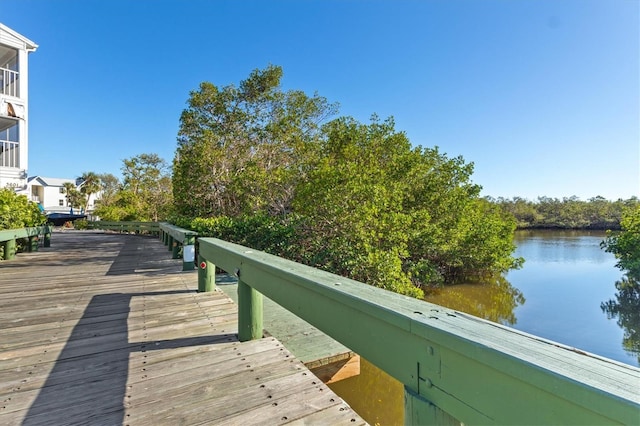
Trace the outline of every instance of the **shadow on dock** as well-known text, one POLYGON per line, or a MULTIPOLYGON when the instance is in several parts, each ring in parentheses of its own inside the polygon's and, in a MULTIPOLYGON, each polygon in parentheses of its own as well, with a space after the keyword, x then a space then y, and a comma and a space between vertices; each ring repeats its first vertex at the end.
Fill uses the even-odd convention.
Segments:
MULTIPOLYGON (((224 343, 236 339, 236 334, 202 336, 153 341, 129 342, 129 328, 128 323, 132 298, 142 296, 158 296, 191 293, 191 289, 142 293, 117 293, 98 295, 93 297, 72 332, 34 402, 30 407, 24 419, 23 425, 43 425, 81 423, 98 424, 125 424, 125 406, 128 395, 127 383, 129 378, 130 354, 137 352, 144 353, 148 351, 224 343)), ((141 332, 146 334, 144 326, 141 332)))

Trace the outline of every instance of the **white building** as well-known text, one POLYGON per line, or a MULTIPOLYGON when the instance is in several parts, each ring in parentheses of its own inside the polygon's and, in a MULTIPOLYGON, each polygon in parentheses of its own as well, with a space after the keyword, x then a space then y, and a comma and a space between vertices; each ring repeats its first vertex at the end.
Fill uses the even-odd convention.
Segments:
POLYGON ((0 23, 0 188, 12 187, 19 191, 25 190, 27 183, 28 153, 28 55, 39 47, 35 43, 0 23))
MULTIPOLYGON (((41 205, 47 214, 52 213, 70 213, 71 208, 68 201, 64 187, 65 183, 72 183, 75 188, 80 190, 84 181, 80 179, 75 179, 53 178, 38 176, 28 177, 27 184, 27 195, 31 200, 41 205)), ((88 201, 86 209, 87 212, 92 212, 99 194, 91 194, 88 201)), ((75 213, 81 213, 76 209, 75 213)))

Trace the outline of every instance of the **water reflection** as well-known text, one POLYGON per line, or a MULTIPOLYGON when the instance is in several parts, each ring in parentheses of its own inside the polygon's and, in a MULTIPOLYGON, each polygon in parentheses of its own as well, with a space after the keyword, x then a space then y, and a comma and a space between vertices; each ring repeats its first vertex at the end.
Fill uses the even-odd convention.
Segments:
POLYGON ((334 392, 346 401, 362 417, 370 424, 376 426, 399 425, 404 424, 404 388, 401 383, 361 357, 360 374, 328 385, 334 392))
POLYGON ((517 255, 522 256, 527 263, 531 261, 566 265, 580 263, 596 264, 610 263, 611 255, 600 249, 600 243, 604 238, 606 234, 602 231, 564 230, 520 230, 515 233, 514 242, 518 248, 517 255))
POLYGON ((498 276, 484 282, 463 284, 436 289, 425 297, 426 301, 460 311, 501 324, 510 326, 516 324, 517 320, 514 312, 515 308, 525 303, 525 298, 521 291, 511 285, 509 281, 503 276, 498 276))
POLYGON ((627 275, 615 283, 617 291, 615 298, 601 303, 600 307, 607 315, 608 320, 617 318, 617 324, 623 329, 624 333, 622 342, 624 350, 630 354, 637 356, 640 365, 640 279, 627 275))

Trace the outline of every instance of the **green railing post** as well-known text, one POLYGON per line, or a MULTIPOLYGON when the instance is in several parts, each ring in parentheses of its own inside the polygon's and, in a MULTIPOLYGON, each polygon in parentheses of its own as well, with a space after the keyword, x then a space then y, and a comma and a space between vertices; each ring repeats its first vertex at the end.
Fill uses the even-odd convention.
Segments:
POLYGON ((215 288, 215 265, 199 255, 198 258, 198 292, 212 292, 215 288))
POLYGON ((183 271, 189 271, 195 269, 195 237, 187 235, 184 240, 183 245, 183 271))
POLYGON ((170 234, 167 239, 168 252, 173 250, 173 246, 174 240, 172 236, 170 234))
POLYGON ((36 252, 38 249, 39 240, 39 236, 37 235, 33 236, 30 236, 29 239, 28 251, 31 252, 36 252))
POLYGON ((172 259, 178 259, 179 257, 180 245, 178 241, 174 239, 172 243, 171 252, 172 250, 172 259))
POLYGON ((4 245, 4 259, 6 260, 10 260, 14 258, 16 253, 16 242, 15 238, 10 240, 6 241, 4 245))
POLYGON ((241 342, 251 340, 262 338, 263 334, 263 299, 262 294, 248 285, 239 277, 237 289, 238 293, 238 337, 241 342))
POLYGON ((50 247, 51 243, 51 229, 47 226, 46 228, 45 226, 44 237, 44 246, 45 248, 50 247))

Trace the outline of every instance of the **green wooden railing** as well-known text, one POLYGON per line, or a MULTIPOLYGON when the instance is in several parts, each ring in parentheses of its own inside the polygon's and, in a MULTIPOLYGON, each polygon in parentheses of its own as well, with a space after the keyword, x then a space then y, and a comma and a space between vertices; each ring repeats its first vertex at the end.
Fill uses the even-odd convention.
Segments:
POLYGON ((199 257, 206 266, 199 275, 199 289, 211 289, 216 266, 238 276, 239 320, 239 338, 243 341, 262 337, 262 295, 266 296, 305 320, 362 356, 404 384, 406 424, 553 424, 638 424, 640 420, 640 369, 583 352, 443 307, 393 293, 255 250, 213 238, 199 238, 199 257))
POLYGON ((193 270, 195 267, 195 245, 197 236, 197 232, 184 229, 165 222, 159 222, 160 238, 172 253, 172 257, 176 259, 180 258, 180 251, 182 251, 183 267, 183 271, 193 270))
POLYGON ((156 222, 126 221, 91 221, 87 223, 88 229, 98 229, 112 231, 122 233, 128 233, 145 234, 158 235, 160 232, 160 224, 156 222))
POLYGON ((51 238, 51 228, 45 224, 44 226, 32 227, 7 230, 0 230, 0 244, 3 248, 3 258, 6 260, 14 259, 17 249, 17 239, 28 239, 29 241, 27 247, 28 251, 37 251, 41 235, 44 240, 43 244, 45 248, 50 246, 51 238))
POLYGON ((110 221, 94 221, 88 223, 88 229, 100 229, 123 233, 128 233, 158 235, 159 237, 172 253, 172 258, 176 259, 180 258, 182 253, 183 263, 183 271, 195 270, 195 244, 197 236, 196 232, 177 227, 165 222, 110 221))

